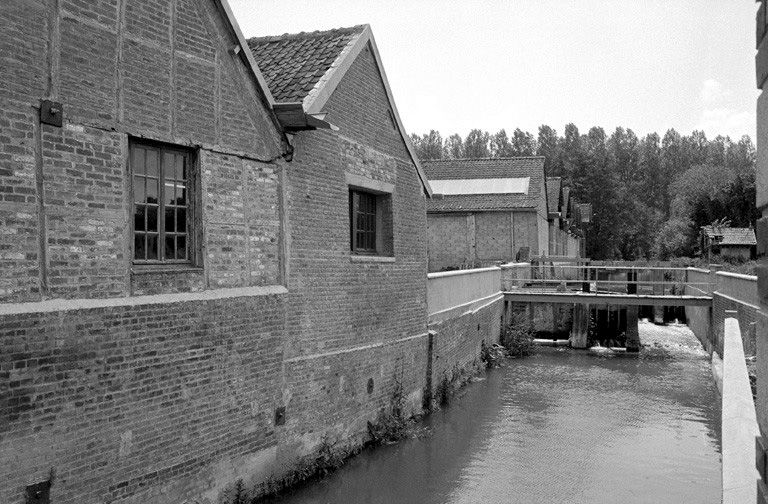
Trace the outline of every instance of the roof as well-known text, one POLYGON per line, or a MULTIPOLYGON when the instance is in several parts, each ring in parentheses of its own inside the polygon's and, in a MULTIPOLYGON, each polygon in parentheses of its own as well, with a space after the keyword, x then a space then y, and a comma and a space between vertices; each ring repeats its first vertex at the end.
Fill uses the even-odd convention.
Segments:
POLYGON ((572 201, 570 197, 570 187, 566 186, 562 188, 562 193, 563 197, 561 210, 563 218, 570 218, 572 214, 572 201))
POLYGON ((347 28, 264 37, 249 38, 248 45, 263 71, 270 88, 274 94, 276 101, 283 103, 301 103, 305 113, 309 115, 322 114, 324 106, 356 58, 365 47, 369 47, 377 66, 397 128, 420 178, 425 193, 431 196, 432 192, 414 148, 400 118, 370 26, 366 24, 347 28))
POLYGON ((710 226, 702 226, 702 231, 710 238, 717 241, 718 245, 738 245, 749 246, 756 245, 756 239, 754 229, 750 228, 736 228, 708 225, 710 226))
POLYGON ((430 183, 435 193, 439 193, 445 195, 466 195, 495 193, 504 194, 527 194, 530 182, 530 177, 519 177, 517 178, 496 178, 474 179, 450 179, 432 180, 430 183))
POLYGON ((365 28, 364 24, 353 27, 311 32, 303 32, 296 34, 286 34, 278 36, 256 37, 248 39, 248 45, 262 68, 271 92, 278 102, 302 102, 331 67, 345 48, 355 41, 365 28))
POLYGON ((561 177, 546 177, 547 199, 548 213, 556 213, 562 211, 559 207, 561 188, 561 177))
POLYGON ((279 120, 273 108, 275 102, 268 85, 259 67, 255 61, 251 52, 247 50, 247 43, 233 12, 227 0, 213 0, 219 12, 223 17, 232 35, 237 42, 234 53, 239 55, 250 75, 261 93, 262 102, 266 107, 266 111, 275 126, 283 137, 283 143, 287 145, 288 142, 283 131, 279 120))
POLYGON ((516 193, 489 192, 485 194, 453 195, 443 195, 427 201, 427 212, 496 211, 519 209, 537 209, 541 201, 546 196, 542 189, 544 182, 544 157, 530 157, 435 160, 423 162, 424 169, 429 180, 466 180, 522 178, 529 178, 528 191, 516 193))

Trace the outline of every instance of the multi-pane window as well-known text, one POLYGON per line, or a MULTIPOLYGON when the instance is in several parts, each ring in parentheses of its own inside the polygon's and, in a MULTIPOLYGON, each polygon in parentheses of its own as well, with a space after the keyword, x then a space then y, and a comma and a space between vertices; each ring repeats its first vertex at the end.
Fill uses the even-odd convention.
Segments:
POLYGON ((191 182, 191 152, 182 149, 164 145, 132 142, 130 149, 130 164, 132 176, 133 210, 134 263, 187 263, 191 262, 190 239, 190 230, 191 210, 189 201, 191 182))
POLYGON ((377 202, 376 195, 369 193, 356 190, 350 190, 350 229, 351 235, 350 239, 352 252, 372 254, 377 253, 376 242, 377 202))

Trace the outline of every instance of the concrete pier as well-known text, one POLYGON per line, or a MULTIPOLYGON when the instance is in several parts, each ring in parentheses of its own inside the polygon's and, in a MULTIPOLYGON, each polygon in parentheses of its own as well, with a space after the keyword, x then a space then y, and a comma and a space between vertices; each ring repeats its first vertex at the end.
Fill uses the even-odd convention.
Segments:
POLYGON ((572 326, 570 336, 571 348, 587 349, 588 345, 589 326, 590 314, 590 306, 585 304, 575 304, 574 306, 572 326))
POLYGON ((635 306, 626 306, 626 348, 628 352, 639 352, 640 348, 640 341, 638 323, 639 318, 638 315, 639 307, 635 306))

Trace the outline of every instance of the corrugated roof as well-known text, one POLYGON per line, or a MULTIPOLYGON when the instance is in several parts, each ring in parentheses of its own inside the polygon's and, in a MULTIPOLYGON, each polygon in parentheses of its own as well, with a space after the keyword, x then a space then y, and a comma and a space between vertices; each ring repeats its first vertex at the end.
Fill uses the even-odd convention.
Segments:
POLYGON ((754 229, 750 228, 736 228, 716 226, 702 226, 702 231, 710 238, 717 241, 721 245, 743 245, 747 246, 756 245, 756 239, 754 229))
POLYGON ((559 207, 561 188, 561 177, 547 177, 546 179, 547 197, 548 213, 556 213, 561 211, 559 207))
POLYGON ((435 197, 427 200, 427 212, 450 212, 491 210, 536 209, 544 195, 541 189, 544 181, 544 157, 531 157, 466 159, 422 161, 428 180, 441 180, 509 178, 530 177, 529 189, 527 194, 448 195, 435 197))
POLYGON ((279 36, 257 37, 248 39, 248 44, 266 80, 273 95, 278 102, 301 102, 309 93, 342 53, 343 49, 353 42, 365 30, 365 24, 352 27, 294 34, 284 34, 279 36))

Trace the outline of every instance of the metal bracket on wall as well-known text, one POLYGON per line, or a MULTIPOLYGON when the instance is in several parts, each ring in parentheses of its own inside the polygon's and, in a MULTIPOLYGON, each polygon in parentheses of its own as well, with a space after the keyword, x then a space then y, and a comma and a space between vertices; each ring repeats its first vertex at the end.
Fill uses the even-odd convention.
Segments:
POLYGON ((63 116, 63 108, 61 103, 48 100, 42 100, 40 108, 40 119, 41 123, 53 126, 60 127, 62 126, 63 116))

